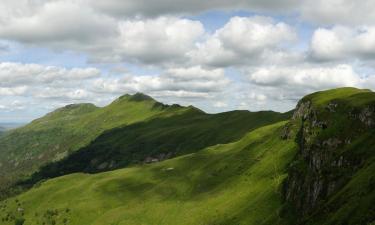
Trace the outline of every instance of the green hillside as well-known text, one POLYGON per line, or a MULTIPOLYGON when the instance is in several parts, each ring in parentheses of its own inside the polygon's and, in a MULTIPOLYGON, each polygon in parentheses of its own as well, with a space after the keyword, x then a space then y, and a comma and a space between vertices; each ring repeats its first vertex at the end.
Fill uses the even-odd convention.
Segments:
POLYGON ((188 109, 177 106, 169 106, 161 104, 149 97, 141 94, 122 96, 111 104, 103 108, 99 108, 91 104, 68 105, 44 116, 21 128, 13 130, 0 138, 0 183, 3 187, 12 180, 20 178, 31 173, 47 162, 57 161, 65 157, 71 153, 88 144, 104 131, 115 127, 127 125, 154 117, 165 117, 183 112, 188 109))
MULTIPOLYGON (((199 120, 201 112, 191 108, 178 115, 173 115, 163 119, 157 118, 110 130, 101 135, 90 144, 64 160, 51 164, 34 177, 42 179, 76 171, 95 172, 114 168, 99 168, 94 165, 98 162, 108 164, 107 152, 116 152, 108 157, 113 160, 119 158, 112 164, 117 166, 132 165, 127 168, 93 174, 75 173, 39 182, 31 189, 19 195, 0 202, 0 222, 5 225, 75 224, 96 225, 185 224, 200 225, 249 225, 253 224, 318 225, 370 225, 375 223, 375 92, 351 88, 341 88, 315 93, 304 97, 298 104, 290 120, 263 126, 258 122, 263 120, 235 120, 245 112, 239 111, 213 115, 212 123, 206 118, 199 120), (184 154, 158 163, 134 164, 132 160, 128 161, 128 154, 137 162, 144 162, 146 156, 155 157, 173 147, 175 155, 184 154), (241 136, 235 132, 246 124, 251 123, 250 131, 241 136), (207 140, 216 137, 229 142, 225 144, 216 144, 207 140), (224 139, 232 134, 234 140, 224 139), (194 149, 207 145, 203 150, 194 149), (144 155, 142 149, 148 149, 144 155)), ((258 118, 276 116, 268 111, 255 114, 258 118)))
POLYGON ((248 134, 238 142, 210 147, 197 153, 179 157, 159 163, 91 175, 83 174, 74 174, 51 180, 21 195, 1 203, 0 217, 5 225, 14 224, 15 218, 25 218, 25 225, 54 224, 91 224, 95 225, 122 224, 158 224, 162 225, 189 224, 275 224, 278 220, 277 212, 281 204, 281 197, 279 193, 279 185, 285 177, 287 164, 294 157, 296 146, 293 141, 280 139, 280 134, 284 123, 277 124, 259 129, 248 134))
POLYGON ((249 131, 262 126, 291 118, 289 114, 282 114, 268 111, 262 112, 235 111, 217 114, 205 114, 195 110, 188 110, 178 115, 165 118, 158 118, 107 131, 87 146, 74 153, 65 159, 48 165, 42 168, 38 173, 33 176, 33 183, 43 179, 59 176, 75 172, 96 172, 109 170, 125 167, 129 165, 153 161, 158 161, 177 156, 194 152, 209 146, 236 141, 249 131))
POLYGON ((318 92, 307 96, 300 101, 291 122, 287 126, 286 133, 297 133, 296 141, 299 146, 299 151, 290 168, 288 178, 284 186, 287 205, 285 210, 293 215, 302 224, 368 224, 375 221, 375 116, 375 93, 368 90, 361 90, 353 88, 341 88, 322 92, 318 92))
POLYGON ((132 163, 142 162, 147 156, 168 155, 167 158, 196 151, 208 146, 220 143, 227 143, 237 140, 252 129, 289 118, 290 114, 284 114, 273 112, 261 112, 253 113, 246 111, 237 111, 219 114, 207 114, 193 107, 182 107, 178 105, 165 105, 156 101, 150 97, 142 94, 122 96, 107 107, 99 108, 91 104, 68 105, 32 122, 26 126, 15 130, 0 138, 0 191, 5 195, 9 195, 9 186, 17 181, 26 179, 43 165, 48 164, 47 170, 41 172, 48 171, 48 177, 59 175, 66 173, 90 170, 94 172, 124 167, 132 163), (98 140, 94 140, 104 132, 105 132, 98 140), (55 170, 50 167, 58 165, 55 170), (62 171, 60 164, 65 167, 62 171), (89 145, 93 140, 93 144, 89 145))

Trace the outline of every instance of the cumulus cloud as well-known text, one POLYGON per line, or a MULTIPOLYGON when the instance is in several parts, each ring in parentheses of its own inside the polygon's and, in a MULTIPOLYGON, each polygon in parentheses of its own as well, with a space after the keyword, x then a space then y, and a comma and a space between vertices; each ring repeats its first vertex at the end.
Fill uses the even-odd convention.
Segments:
MULTIPOLYGON (((44 4, 39 4, 38 7, 33 7, 32 3, 24 3, 31 8, 29 10, 21 8, 20 11, 29 11, 19 15, 16 10, 13 14, 6 14, 0 18, 0 37, 5 39, 18 41, 23 43, 38 44, 49 44, 60 45, 64 43, 65 46, 82 44, 83 43, 89 44, 95 40, 114 35, 116 31, 116 21, 104 15, 99 14, 87 7, 83 7, 79 4, 71 1, 49 1, 44 4)), ((18 8, 6 8, 12 11, 18 8)))
POLYGON ((145 0, 130 0, 125 2, 121 0, 108 0, 106 1, 89 1, 93 7, 103 12, 120 17, 129 16, 150 16, 152 17, 167 14, 193 14, 215 9, 218 10, 222 9, 225 10, 238 10, 249 9, 253 11, 277 11, 293 9, 300 2, 296 0, 237 0, 228 1, 224 0, 213 0, 209 1, 193 0, 188 1, 178 0, 157 0, 152 2, 145 0))
POLYGON ((17 87, 0 87, 0 96, 16 96, 25 94, 28 88, 25 86, 19 86, 17 87))
POLYGON ((341 26, 336 26, 331 29, 327 29, 321 28, 316 30, 312 36, 311 45, 311 53, 313 58, 320 61, 340 60, 357 58, 366 60, 371 59, 375 59, 375 26, 365 26, 353 28, 341 26))
POLYGON ((254 17, 233 17, 223 28, 219 29, 203 43, 199 43, 197 49, 190 52, 189 54, 193 61, 207 64, 213 66, 222 66, 224 67, 232 65, 247 63, 252 60, 257 61, 272 51, 276 51, 283 44, 296 39, 296 34, 292 27, 282 22, 275 22, 272 18, 256 16, 254 17))
POLYGON ((175 68, 169 69, 159 76, 153 75, 145 75, 141 76, 127 75, 121 78, 105 79, 99 79, 95 81, 94 86, 95 91, 99 92, 112 93, 116 94, 125 93, 143 92, 162 97, 170 96, 186 98, 209 97, 216 92, 222 91, 231 81, 225 76, 224 70, 220 69, 207 70, 200 67, 192 67, 190 68, 175 68))
POLYGON ((313 64, 305 64, 303 65, 288 67, 264 67, 252 68, 248 70, 248 77, 249 85, 256 88, 260 88, 257 93, 262 93, 270 99, 281 100, 289 100, 296 101, 305 95, 316 91, 340 87, 349 87, 366 88, 375 89, 375 74, 364 76, 360 74, 349 64, 345 64, 321 66, 313 64))
MULTIPOLYGON (((372 0, 355 2, 348 0, 313 1, 309 0, 239 0, 229 1, 219 0, 205 1, 157 0, 153 1, 139 0, 120 1, 66 0, 2 0, 0 4, 0 53, 3 61, 12 52, 30 47, 54 49, 55 53, 68 51, 79 52, 93 68, 68 68, 44 65, 0 62, 0 109, 12 107, 17 108, 13 100, 24 103, 31 99, 45 103, 42 107, 49 105, 60 106, 64 103, 90 101, 102 104, 124 93, 145 92, 162 101, 192 103, 200 102, 204 109, 224 110, 236 108, 257 110, 264 109, 284 110, 292 107, 298 98, 313 91, 342 86, 351 86, 375 88, 374 64, 375 50, 375 17, 371 11, 375 6, 372 0), (215 30, 209 30, 203 26, 205 21, 198 21, 194 15, 213 10, 223 10, 230 11, 239 9, 256 14, 261 11, 275 17, 255 16, 241 17, 235 16, 215 30), (96 66, 110 72, 101 72, 96 66)), ((12 60, 20 55, 16 54, 8 59, 12 60)))
POLYGON ((356 1, 348 0, 303 0, 297 10, 303 19, 314 22, 318 24, 326 24, 333 25, 337 24, 356 25, 360 24, 363 25, 368 25, 375 24, 375 16, 373 10, 375 7, 375 2, 371 0, 356 1))
POLYGON ((95 77, 97 77, 100 75, 100 71, 95 68, 76 68, 68 69, 60 67, 50 66, 45 66, 37 64, 27 64, 7 62, 2 62, 4 63, 0 63, 0 81, 1 79, 0 87, 15 87, 28 85, 32 84, 41 85, 57 85, 61 82, 65 82, 78 81, 95 77))
MULTIPOLYGON (((93 80, 98 79, 102 72, 95 68, 73 68, 69 69, 62 67, 48 66, 36 64, 26 64, 18 63, 4 62, 0 64, 0 98, 3 106, 3 111, 20 110, 22 105, 24 107, 29 104, 38 102, 37 106, 34 106, 36 111, 45 104, 68 103, 86 101, 90 101, 94 94, 87 90, 92 84, 93 80), (17 106, 14 102, 18 102, 17 106)), ((99 102, 96 98, 95 103, 99 102)))
POLYGON ((119 54, 126 58, 139 60, 145 63, 152 63, 170 61, 183 57, 187 51, 194 47, 195 41, 203 35, 204 31, 203 25, 198 21, 194 21, 186 19, 180 19, 173 17, 160 17, 156 19, 140 20, 133 20, 120 22, 119 27, 120 33, 119 54))
POLYGON ((281 68, 276 67, 266 68, 261 68, 256 70, 252 73, 249 76, 250 81, 254 83, 259 85, 272 86, 277 86, 292 87, 297 85, 307 87, 305 88, 322 89, 344 86, 357 86, 360 82, 360 78, 358 74, 354 72, 352 67, 349 65, 336 65, 338 66, 324 68, 322 67, 303 67, 281 68))

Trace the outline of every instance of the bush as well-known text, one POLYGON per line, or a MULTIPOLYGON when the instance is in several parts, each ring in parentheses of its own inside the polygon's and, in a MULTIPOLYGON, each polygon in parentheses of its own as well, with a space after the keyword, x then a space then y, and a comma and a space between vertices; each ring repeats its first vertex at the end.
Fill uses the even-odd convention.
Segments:
POLYGON ((23 225, 25 221, 25 219, 23 218, 17 218, 15 221, 15 225, 23 225))

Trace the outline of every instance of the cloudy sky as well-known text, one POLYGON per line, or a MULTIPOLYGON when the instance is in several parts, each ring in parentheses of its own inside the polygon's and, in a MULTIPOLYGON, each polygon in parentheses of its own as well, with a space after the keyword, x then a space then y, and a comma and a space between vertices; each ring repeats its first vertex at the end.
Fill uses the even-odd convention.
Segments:
POLYGON ((375 89, 375 0, 354 1, 350 0, 190 0, 108 0, 104 1, 84 0, 0 0, 0 122, 27 122, 56 108, 71 103, 92 102, 100 106, 106 105, 120 95, 127 93, 143 92, 165 103, 192 104, 208 112, 217 112, 237 109, 286 111, 292 109, 299 98, 307 93, 335 87, 346 86, 375 89))

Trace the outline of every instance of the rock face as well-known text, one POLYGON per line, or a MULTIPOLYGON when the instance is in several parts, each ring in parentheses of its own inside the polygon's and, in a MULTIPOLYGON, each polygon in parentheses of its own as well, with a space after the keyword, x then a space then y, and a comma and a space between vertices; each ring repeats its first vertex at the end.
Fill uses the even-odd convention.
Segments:
POLYGON ((349 106, 344 103, 332 102, 322 106, 316 106, 310 99, 303 99, 298 104, 292 119, 286 126, 282 134, 282 138, 294 138, 298 144, 299 150, 294 161, 290 166, 289 175, 283 186, 283 196, 285 200, 294 210, 297 214, 297 218, 303 218, 310 215, 320 206, 322 202, 342 188, 348 181, 350 177, 357 169, 361 167, 363 160, 360 156, 353 156, 349 150, 354 140, 370 129, 374 128, 375 124, 374 119, 375 111, 375 107, 367 106, 361 109, 349 106))

